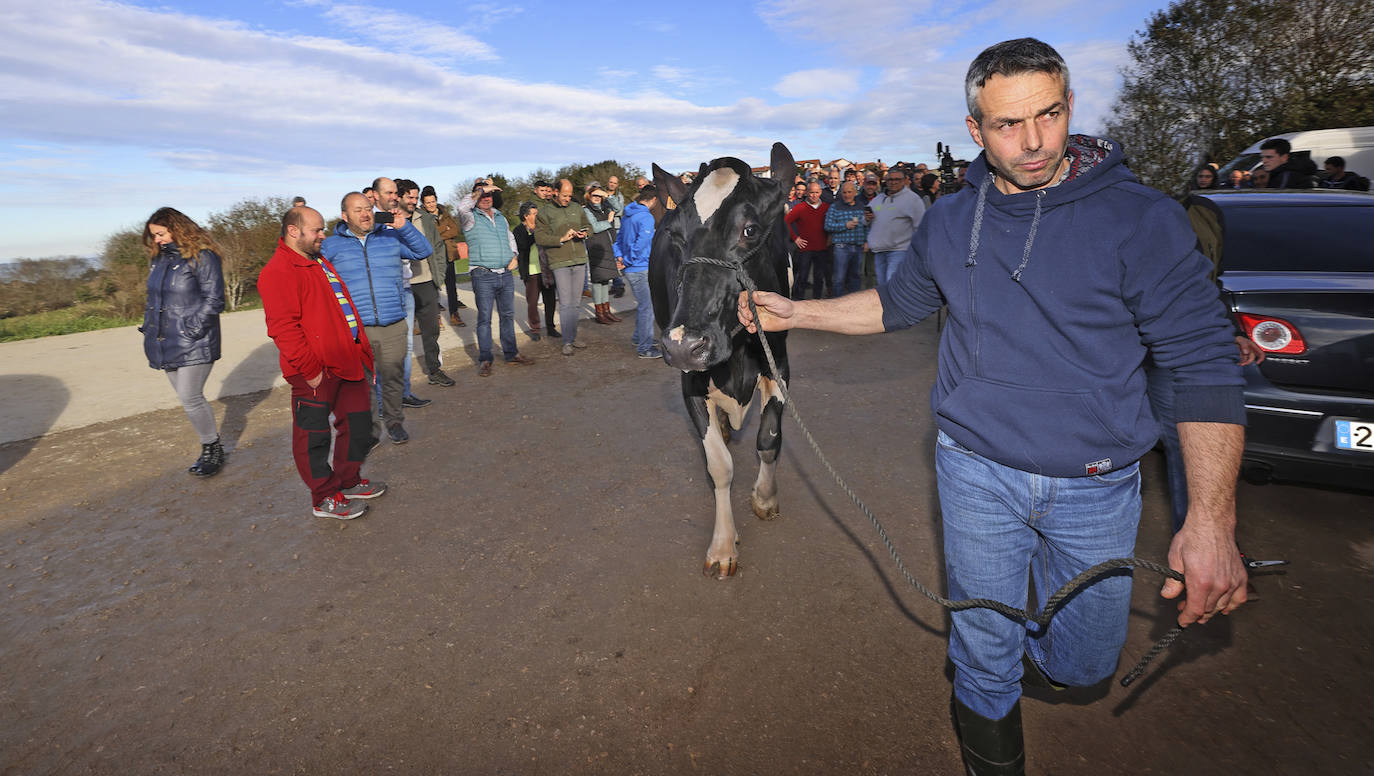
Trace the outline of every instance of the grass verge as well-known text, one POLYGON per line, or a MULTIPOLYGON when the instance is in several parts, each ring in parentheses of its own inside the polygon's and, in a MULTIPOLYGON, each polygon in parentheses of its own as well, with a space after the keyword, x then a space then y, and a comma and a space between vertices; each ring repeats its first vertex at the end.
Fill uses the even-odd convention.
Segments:
POLYGON ((141 319, 112 316, 106 303, 100 302, 77 303, 78 304, 59 310, 14 317, 0 320, 0 342, 6 342, 139 324, 141 319))

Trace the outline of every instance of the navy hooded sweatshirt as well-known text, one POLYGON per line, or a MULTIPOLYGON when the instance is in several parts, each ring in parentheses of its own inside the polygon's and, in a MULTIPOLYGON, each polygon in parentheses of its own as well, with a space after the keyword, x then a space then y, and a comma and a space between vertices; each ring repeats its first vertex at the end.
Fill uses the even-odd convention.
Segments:
POLYGON ((971 186, 938 200, 921 222, 910 245, 915 258, 902 262, 891 283, 878 286, 887 331, 909 327, 947 303, 950 313, 940 341, 938 374, 930 396, 939 428, 966 448, 1004 465, 1029 472, 1062 477, 1097 475, 1132 464, 1153 446, 1160 435, 1146 395, 1143 364, 1148 354, 1174 377, 1176 420, 1244 424, 1243 383, 1232 328, 1182 207, 1161 192, 1140 184, 1122 164, 1121 148, 1111 141, 1073 134, 1069 139, 1069 176, 1053 187, 1008 195, 997 189, 983 153, 966 172, 971 186))

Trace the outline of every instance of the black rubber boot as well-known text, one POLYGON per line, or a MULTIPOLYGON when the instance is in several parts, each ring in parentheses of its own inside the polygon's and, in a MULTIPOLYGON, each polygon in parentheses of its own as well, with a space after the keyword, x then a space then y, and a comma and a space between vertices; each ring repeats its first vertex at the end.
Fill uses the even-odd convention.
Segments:
POLYGON ((212 476, 218 473, 225 463, 225 453, 219 438, 211 443, 202 444, 202 452, 200 457, 188 470, 192 475, 202 477, 212 476))
POLYGON ((998 720, 990 720, 976 713, 952 697, 951 702, 966 773, 970 776, 1025 776, 1025 757, 1020 704, 1019 700, 1006 716, 998 720))

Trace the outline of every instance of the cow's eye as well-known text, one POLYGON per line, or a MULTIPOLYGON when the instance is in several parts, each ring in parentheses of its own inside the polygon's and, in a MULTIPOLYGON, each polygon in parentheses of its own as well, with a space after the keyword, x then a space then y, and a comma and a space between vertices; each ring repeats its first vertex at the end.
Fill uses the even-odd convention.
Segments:
POLYGON ((749 224, 744 228, 743 233, 744 237, 748 239, 753 239, 759 234, 759 228, 757 224, 749 224))

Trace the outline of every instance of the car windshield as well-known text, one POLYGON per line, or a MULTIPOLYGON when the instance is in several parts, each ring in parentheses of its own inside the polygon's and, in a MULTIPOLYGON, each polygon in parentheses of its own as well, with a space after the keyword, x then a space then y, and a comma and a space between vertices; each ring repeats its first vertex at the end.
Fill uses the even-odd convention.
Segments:
POLYGON ((1230 207, 1225 210, 1225 235, 1222 270, 1362 272, 1374 272, 1374 208, 1353 206, 1339 207, 1292 207, 1276 208, 1260 207, 1230 207))

